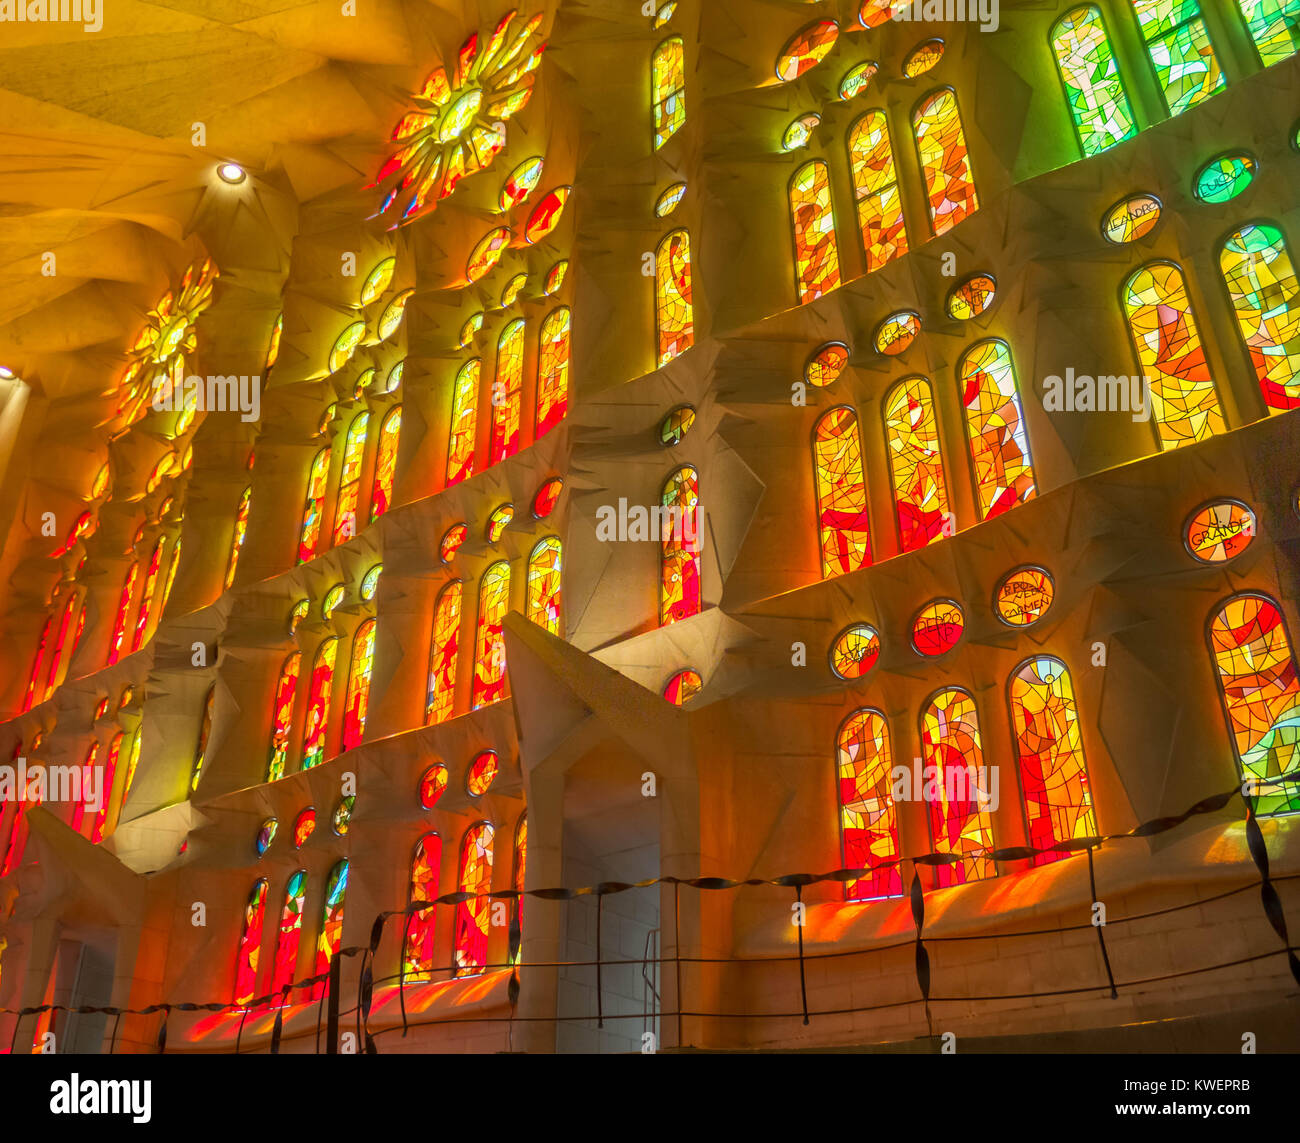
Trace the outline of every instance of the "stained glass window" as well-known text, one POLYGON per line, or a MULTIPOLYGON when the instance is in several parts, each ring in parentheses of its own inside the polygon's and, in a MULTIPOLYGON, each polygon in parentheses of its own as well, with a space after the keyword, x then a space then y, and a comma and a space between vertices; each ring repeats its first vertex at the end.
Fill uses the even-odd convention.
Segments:
POLYGON ((1203 506, 1191 515, 1184 526, 1184 539, 1189 554, 1199 561, 1207 563, 1224 563, 1239 555, 1249 546, 1257 532, 1257 522, 1254 512, 1246 505, 1238 501, 1225 499, 1213 501, 1203 506))
POLYGON ((514 517, 514 505, 508 503, 498 507, 490 515, 485 533, 488 543, 494 545, 498 543, 514 517))
MULTIPOLYGON (((1023 664, 1011 678, 1009 697, 1030 846, 1040 848, 1082 837, 1095 836, 1097 831, 1076 703, 1070 674, 1059 659, 1039 656, 1023 664)), ((1071 855, 1063 851, 1036 856, 1031 863, 1037 867, 1071 855)))
MULTIPOLYGON (((403 954, 404 960, 403 971, 406 980, 425 981, 433 979, 434 957, 434 944, 436 929, 436 906, 411 913, 408 921, 403 954)), ((408 903, 434 900, 438 895, 438 881, 441 857, 441 839, 437 833, 431 832, 421 837, 415 845, 411 863, 408 903)))
POLYGON ((872 60, 856 64, 842 79, 838 89, 838 96, 840 100, 845 101, 852 99, 866 90, 871 80, 876 74, 878 70, 878 64, 872 60))
POLYGON ((262 857, 273 843, 278 831, 278 819, 274 817, 266 818, 259 828, 255 841, 255 850, 258 857, 262 857))
POLYGON ((571 332, 570 309, 562 307, 547 315, 541 326, 536 403, 535 435, 538 439, 548 432, 565 417, 567 411, 571 332))
POLYGON ((838 24, 832 20, 822 20, 809 25, 795 34, 778 55, 775 67, 777 78, 784 83, 799 77, 822 61, 834 47, 839 34, 838 24))
POLYGON ((879 711, 864 709, 853 712, 839 728, 836 746, 841 830, 844 867, 870 869, 869 874, 844 884, 846 900, 857 901, 894 897, 902 894, 902 877, 898 866, 887 864, 900 858, 897 816, 891 785, 892 758, 889 732, 885 718, 879 711))
POLYGON ((656 48, 652 60, 652 101, 655 151, 662 148, 669 138, 683 126, 686 118, 685 91, 685 53, 683 37, 675 36, 664 41, 656 48))
POLYGON ((562 552, 561 541, 556 537, 547 537, 538 543, 529 556, 527 586, 527 618, 554 635, 561 635, 561 572, 562 552))
POLYGON ((356 800, 355 795, 345 795, 339 799, 331 816, 331 828, 337 837, 346 837, 350 828, 350 823, 356 800))
MULTIPOLYGON (((1225 430, 1225 424, 1181 270, 1174 263, 1160 262, 1141 267, 1126 281, 1121 294, 1129 327, 1149 388, 1151 415, 1161 449, 1168 449, 1207 438, 1225 430)), ((1099 379, 1099 388, 1110 378, 1099 379)), ((1118 379, 1126 387, 1127 378, 1118 379)))
POLYGON ((153 603, 161 561, 166 542, 166 536, 159 536, 151 555, 143 586, 140 604, 131 646, 132 653, 139 650, 145 639, 150 622, 153 603))
POLYGON ((491 564, 484 574, 480 585, 479 608, 472 694, 472 709, 477 709, 508 697, 508 683, 503 624, 509 605, 510 581, 510 565, 504 560, 491 564))
POLYGON ((182 537, 178 535, 173 546, 171 559, 165 581, 157 617, 159 621, 166 610, 174 582, 176 578, 180 564, 182 545, 182 537))
POLYGON ((229 589, 233 583, 239 558, 246 535, 250 510, 250 504, 252 487, 248 486, 243 491, 236 515, 228 563, 223 585, 225 589, 229 589))
POLYGON ((697 418, 696 410, 688 405, 681 405, 671 410, 660 423, 659 440, 664 447, 673 447, 679 445, 692 428, 697 418))
POLYGON ((1300 15, 1297 11, 1295 0, 1236 0, 1263 66, 1267 67, 1287 58, 1300 49, 1300 15))
POLYGON ((498 207, 504 213, 526 199, 538 185, 544 168, 544 160, 542 156, 534 156, 521 162, 507 177, 501 188, 498 200, 498 207))
POLYGON ((685 229, 671 232, 659 244, 656 255, 656 319, 658 362, 661 366, 692 347, 694 340, 691 257, 689 235, 685 229))
POLYGON ((559 224, 565 205, 572 190, 571 186, 563 186, 551 191, 539 202, 530 215, 526 224, 524 235, 526 243, 530 245, 535 244, 550 234, 559 224))
POLYGON ((1132 0, 1142 35, 1170 115, 1178 115, 1213 95, 1225 82, 1197 0, 1132 0))
POLYGON ((191 793, 197 789, 206 759, 206 754, 212 725, 215 701, 215 685, 209 688, 204 701, 198 737, 194 754, 190 784, 191 793))
POLYGON ((400 404, 389 412, 381 424, 370 510, 370 521, 384 514, 391 505, 401 424, 402 410, 400 404))
POLYGON ((313 834, 316 826, 316 813, 314 807, 309 806, 303 809, 294 821, 293 848, 299 850, 313 834))
POLYGON ((958 380, 965 412, 966 425, 981 521, 1033 498, 1036 493, 1035 480, 1010 348, 1002 340, 990 339, 973 344, 960 360, 958 380))
POLYGON ((458 891, 476 895, 456 905, 453 936, 454 956, 454 975, 458 977, 476 975, 486 968, 491 904, 490 898, 477 896, 491 891, 494 828, 489 822, 479 822, 466 832, 461 849, 458 874, 458 891))
MULTIPOLYGON (((47 700, 51 697, 59 680, 60 669, 63 659, 63 654, 68 645, 68 635, 73 623, 73 616, 81 602, 81 594, 74 590, 68 596, 62 610, 57 638, 53 646, 47 675, 43 698, 47 700)), ((79 639, 81 631, 84 626, 84 611, 77 629, 73 647, 75 650, 75 639, 79 639)), ((70 649, 68 656, 69 661, 72 655, 70 649)))
POLYGON ((936 657, 946 653, 957 645, 964 630, 964 615, 960 606, 951 600, 941 599, 928 604, 914 618, 912 628, 912 644, 915 651, 923 656, 936 657))
MULTIPOLYGON (((321 925, 317 940, 315 965, 312 975, 319 975, 329 971, 331 960, 338 954, 341 944, 345 900, 349 871, 349 863, 346 859, 338 862, 332 870, 328 878, 323 906, 321 925)), ((327 983, 323 981, 314 986, 312 998, 317 1000, 326 993, 327 983)))
POLYGON ((966 320, 980 315, 986 311, 992 303, 996 295, 996 283, 992 276, 985 274, 976 274, 966 279, 953 288, 947 297, 945 307, 949 316, 955 320, 966 320))
MULTIPOLYGON (((69 820, 69 827, 74 833, 82 834, 87 805, 94 800, 91 796, 100 746, 99 742, 92 742, 83 763, 81 775, 81 798, 74 803, 69 820)), ((3 815, 4 803, 0 801, 0 816, 3 815)))
POLYGON ((495 464, 518 452, 522 401, 525 324, 523 319, 516 319, 503 330, 498 342, 496 370, 492 400, 492 417, 489 464, 495 464))
POLYGON ((110 742, 108 753, 101 773, 99 806, 92 824, 90 839, 96 845, 102 841, 106 833, 117 767, 124 736, 120 730, 114 736, 110 742))
POLYGON ((527 842, 527 816, 525 812, 520 817, 516 826, 514 852, 514 866, 512 878, 512 886, 520 895, 513 903, 512 943, 516 942, 511 964, 519 964, 522 953, 522 929, 525 898, 522 896, 525 887, 527 842))
POLYGON ((1121 201, 1107 211, 1102 223, 1102 231, 1105 238, 1116 245, 1136 241, 1151 232, 1159 221, 1162 211, 1160 200, 1153 195, 1139 194, 1121 201))
POLYGON ((911 551, 943 538, 949 515, 949 504, 931 386, 924 377, 916 376, 901 381, 886 395, 884 406, 887 452, 890 462, 901 551, 911 551))
POLYGON ((452 714, 458 659, 459 635, 463 590, 462 581, 456 580, 448 584, 439 596, 434 613, 432 644, 426 702, 426 724, 435 724, 446 720, 452 714))
POLYGON ((1226 239, 1219 258, 1221 272, 1228 287, 1242 341, 1246 346, 1268 410, 1273 414, 1300 407, 1300 289, 1292 257, 1282 231, 1270 222, 1245 226, 1226 239))
POLYGON ((880 653, 880 639, 876 630, 867 624, 858 623, 852 625, 840 634, 832 645, 829 657, 832 670, 839 678, 849 681, 862 677, 875 665, 880 653))
POLYGON ((499 759, 495 751, 482 751, 475 757, 467 773, 466 788, 470 796, 479 797, 488 791, 499 770, 499 759))
POLYGON ((869 110, 856 120, 848 137, 849 161, 857 208, 857 217, 865 253, 867 273, 871 273, 908 251, 908 242, 886 114, 883 110, 869 110))
POLYGON ((444 564, 450 563, 464 543, 468 536, 468 526, 463 523, 458 523, 451 526, 441 539, 439 549, 440 558, 444 564))
POLYGON ((1097 7, 1089 4, 1070 10, 1057 21, 1051 32, 1051 44, 1080 146, 1085 157, 1096 155, 1137 133, 1137 128, 1101 13, 1097 7))
POLYGON ((312 670, 304 735, 302 769, 313 768, 324 759, 334 669, 339 642, 338 638, 330 638, 320 645, 312 670))
POLYGON ((347 750, 359 745, 363 738, 367 712, 374 653, 376 620, 370 618, 360 625, 354 639, 346 696, 342 742, 342 749, 347 750))
POLYGON ((303 910, 307 881, 306 870, 299 870, 291 875, 286 885, 285 898, 280 917, 270 994, 278 1003, 282 991, 293 982, 297 967, 303 910))
POLYGON ((35 699, 35 692, 53 621, 53 616, 46 618, 33 660, 24 697, 22 708, 24 712, 30 710, 35 699))
POLYGON ((245 1005, 256 995, 256 991, 266 899, 269 885, 268 879, 262 877, 254 885, 245 907, 243 927, 237 953, 234 994, 233 998, 235 1005, 245 1005))
POLYGON ((942 88, 928 95, 913 112, 912 123, 926 188, 929 211, 936 236, 944 234, 978 209, 978 200, 956 96, 952 88, 942 88))
POLYGON ((321 605, 321 615, 324 620, 330 620, 334 612, 343 600, 346 588, 342 582, 334 585, 327 590, 321 605))
POLYGON ((846 405, 829 410, 817 423, 813 445, 817 488, 822 575, 824 579, 855 571, 871 563, 871 550, 866 489, 856 413, 846 405))
POLYGON ((1258 172, 1258 164, 1252 155, 1238 152, 1221 155, 1205 165, 1196 173, 1193 183, 1194 193, 1199 200, 1209 203, 1220 203, 1230 201, 1242 193, 1250 186, 1258 172))
POLYGON ((128 570, 119 599, 109 644, 107 665, 112 665, 118 661, 125 633, 129 620, 129 614, 140 569, 139 561, 134 561, 128 570))
POLYGON ((846 366, 850 355, 848 347, 842 343, 832 342, 822 347, 810 358, 805 367, 805 379, 807 383, 816 387, 827 387, 838 379, 846 366))
POLYGON ((1300 813, 1300 686, 1294 654, 1283 616, 1276 602, 1267 596, 1248 593, 1230 597, 1216 611, 1209 627, 1209 644, 1217 670, 1226 722, 1243 776, 1260 783, 1251 801, 1257 815, 1300 813))
POLYGON ((934 782, 927 797, 934 851, 960 857, 955 864, 934 867, 940 889, 996 875, 996 866, 986 853, 994 846, 990 812, 981 806, 980 792, 989 793, 989 783, 983 760, 980 730, 973 697, 966 691, 951 687, 936 694, 922 711, 921 730, 926 783, 934 782))
POLYGON ((361 474, 369 422, 369 412, 363 411, 355 416, 346 433, 342 470, 340 474, 333 535, 333 544, 337 545, 348 541, 357 534, 361 474))
POLYGON ((789 124, 782 137, 782 150, 790 152, 809 146, 814 130, 821 124, 821 116, 817 113, 809 113, 798 117, 789 124))
POLYGON ((382 295, 391 285, 396 268, 396 257, 390 256, 378 262, 365 280, 359 295, 359 301, 362 306, 368 306, 382 295))
POLYGON ((895 10, 901 10, 906 8, 910 0, 863 0, 859 9, 858 18, 863 27, 870 29, 882 26, 891 20, 895 10))
POLYGON ((703 681, 699 672, 688 668, 672 675, 665 685, 662 693, 665 700, 676 706, 684 706, 696 696, 703 687, 703 681))
POLYGON ((915 78, 932 70, 940 61, 944 53, 944 42, 940 39, 934 37, 917 45, 904 60, 903 73, 906 78, 915 78))
POLYGON ((556 505, 563 488, 564 482, 562 478, 556 477, 543 482, 534 495, 531 510, 533 517, 538 520, 545 519, 550 516, 556 505))
POLYGON ((360 587, 360 598, 367 603, 375 600, 383 567, 382 562, 372 566, 363 576, 360 587))
POLYGON ((838 287, 841 281, 834 217, 827 164, 820 160, 811 160, 797 170, 790 183, 789 193, 794 242, 796 288, 800 305, 809 302, 838 287))
POLYGON ((473 248, 466 264, 466 278, 472 283, 481 280, 497 265, 504 253, 511 236, 511 230, 505 226, 492 229, 473 248))
POLYGON ((995 611, 999 619, 1010 626, 1021 627, 1032 625, 1042 617, 1054 601, 1055 589, 1052 577, 1045 569, 1034 567, 1022 567, 1007 575, 997 588, 994 603, 995 611))
POLYGON ((421 806, 426 809, 433 809, 448 786, 449 777, 446 766, 440 763, 435 763, 422 776, 419 789, 419 797, 421 806))
POLYGON ((662 218, 670 216, 676 209, 687 190, 687 184, 683 182, 675 182, 664 191, 660 195, 656 201, 654 212, 656 217, 662 218))
POLYGON ((320 450, 313 459, 308 478, 307 491, 301 526, 298 556, 298 562, 303 563, 312 559, 317 553, 322 524, 330 463, 330 447, 320 450))
POLYGON ((481 359, 475 358, 465 364, 458 373, 454 382, 446 478, 446 483, 449 488, 474 474, 479 386, 481 374, 481 359))
POLYGON ((699 498, 699 477, 695 468, 684 466, 670 475, 661 493, 661 570, 660 625, 668 625, 698 614, 701 609, 701 549, 698 512, 699 498))

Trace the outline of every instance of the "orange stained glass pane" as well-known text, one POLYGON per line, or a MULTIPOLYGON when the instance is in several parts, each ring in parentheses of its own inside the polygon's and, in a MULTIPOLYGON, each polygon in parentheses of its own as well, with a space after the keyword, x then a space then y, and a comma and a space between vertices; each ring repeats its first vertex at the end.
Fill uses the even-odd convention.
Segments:
POLYGON ((818 515, 823 579, 855 571, 871 563, 871 550, 866 489, 856 413, 845 405, 829 411, 818 421, 813 442, 818 502, 818 515))
POLYGON ((489 464, 496 464, 518 452, 522 404, 523 368, 525 325, 524 319, 516 319, 505 328, 499 339, 492 408, 492 417, 489 464))
POLYGON ((288 755, 295 699, 301 662, 301 652, 295 651, 284 662, 277 683, 272 714, 272 726, 267 778, 268 782, 276 781, 285 775, 288 755))
POLYGON ((381 425, 371 500, 370 517, 372 521, 386 512, 391 504, 400 434, 402 413, 401 406, 396 406, 387 415, 381 425))
POLYGON ((459 370, 454 383, 446 478, 447 487, 452 487, 474 474, 479 390, 481 374, 481 359, 474 357, 459 370))
POLYGON ((827 164, 820 160, 812 160, 798 169, 790 183, 789 194, 794 239, 796 288, 800 305, 809 302, 838 287, 841 281, 836 235, 827 164))
POLYGON ((686 117, 685 88, 685 53, 683 37, 675 36, 664 41, 656 48, 652 58, 651 74, 652 90, 651 96, 654 134, 654 150, 658 150, 684 125, 686 117))
POLYGON ((439 596, 435 609, 426 703, 426 724, 437 724, 452 716, 459 647, 459 637, 463 591, 463 584, 459 579, 448 584, 439 596))
POLYGON ((916 376, 899 381, 886 395, 884 409, 887 452, 890 464, 901 552, 916 550, 944 537, 950 510, 932 391, 927 378, 916 376))
POLYGON ((491 905, 490 899, 480 895, 491 891, 494 828, 489 822, 481 822, 468 829, 462 844, 458 875, 458 891, 476 895, 455 906, 453 940, 455 977, 476 975, 486 968, 491 905))
POLYGON ((844 884, 846 900, 856 901, 894 897, 902 894, 902 877, 898 865, 899 845, 896 807, 892 795, 892 760, 889 731, 885 718, 879 711, 865 709, 853 712, 839 728, 836 745, 839 804, 844 867, 870 869, 866 875, 844 884))
POLYGON ((667 625, 698 614, 701 609, 701 546, 699 532, 699 476, 694 468, 686 466, 674 472, 665 483, 661 496, 661 574, 660 617, 661 625, 667 625))
POLYGON ((320 450, 314 458, 309 472, 307 493, 301 525, 298 558, 299 563, 307 562, 317 554, 324 510, 331 453, 329 447, 320 450))
POLYGON ((662 366, 694 345, 691 254, 689 236, 687 230, 676 230, 667 235, 659 245, 656 256, 656 321, 658 352, 658 363, 662 366))
POLYGON ((535 424, 535 437, 540 438, 562 421, 567 413, 569 380, 571 333, 570 310, 565 306, 551 312, 543 321, 540 338, 535 424))
POLYGON ((867 272, 871 273, 909 250, 886 114, 881 110, 871 110, 862 115, 851 128, 848 141, 850 170, 853 181, 858 220, 866 259, 867 272))
POLYGON ((1035 480, 1012 359, 1006 342, 989 338, 970 346, 959 363, 958 380, 965 412, 967 433, 981 519, 987 519, 1036 496, 1035 480))
POLYGON ((935 236, 944 234, 978 209, 978 199, 956 96, 951 88, 943 88, 931 93, 917 107, 912 115, 913 128, 926 187, 929 211, 935 236))
POLYGON ((509 563, 503 560, 489 566, 481 581, 472 696, 472 710, 506 699, 509 695, 503 625, 509 607, 510 573, 509 563))
MULTIPOLYGON (((424 981, 432 979, 434 966, 434 943, 436 928, 436 906, 410 914, 408 921, 404 949, 403 971, 406 980, 424 981)), ((438 881, 441 858, 441 839, 438 834, 431 832, 420 838, 415 847, 411 863, 408 902, 431 901, 438 897, 438 881)))
POLYGON ((529 557, 527 585, 527 618, 557 637, 561 632, 561 574, 562 552, 561 541, 556 537, 547 537, 537 544, 529 557))
POLYGON ((973 697, 965 691, 953 687, 937 693, 922 712, 921 727, 925 782, 933 784, 928 800, 931 831, 936 852, 956 855, 961 859, 952 865, 934 866, 940 889, 997 875, 996 865, 987 855, 994 845, 987 796, 990 786, 983 760, 980 730, 973 697))
POLYGON ((347 541, 356 535, 362 468, 369 422, 369 412, 361 411, 353 420, 347 431, 344 449, 343 465, 339 480, 339 490, 334 523, 333 544, 338 545, 347 541))
POLYGON ((302 769, 310 769, 323 761, 325 748, 334 670, 339 640, 335 637, 325 641, 318 650, 309 682, 310 691, 304 732, 302 769))

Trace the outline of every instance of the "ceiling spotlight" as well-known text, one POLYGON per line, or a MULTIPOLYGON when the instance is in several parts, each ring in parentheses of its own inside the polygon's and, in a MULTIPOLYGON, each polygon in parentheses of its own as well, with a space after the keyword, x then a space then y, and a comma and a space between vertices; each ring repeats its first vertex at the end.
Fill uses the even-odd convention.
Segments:
POLYGON ((12 379, 16 376, 13 371, 6 367, 0 365, 0 378, 7 379, 12 379))
POLYGON ((217 168, 217 175, 223 181, 229 184, 238 184, 243 182, 247 177, 246 171, 236 163, 228 162, 220 164, 217 168))

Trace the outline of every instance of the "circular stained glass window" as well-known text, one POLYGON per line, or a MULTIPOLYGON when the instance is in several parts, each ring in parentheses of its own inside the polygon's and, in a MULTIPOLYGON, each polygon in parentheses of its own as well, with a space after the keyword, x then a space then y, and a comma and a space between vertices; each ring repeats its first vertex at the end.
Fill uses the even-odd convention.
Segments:
POLYGON ((534 497, 532 507, 532 515, 537 519, 546 519, 554 509, 563 488, 563 478, 556 477, 544 482, 534 497))
POLYGON ((365 333, 365 322, 357 321, 348 325, 337 338, 329 354, 329 369, 331 373, 336 372, 350 361, 365 333))
POLYGON ((816 387, 826 387, 836 381, 846 367, 849 357, 849 349, 844 343, 832 342, 821 347, 810 359, 805 368, 805 379, 807 383, 816 387))
POLYGON ((440 763, 436 763, 425 772, 420 781, 419 794, 421 805, 427 809, 433 808, 447 788, 449 778, 446 766, 440 763))
POLYGON ((913 312, 904 311, 891 315, 885 319, 878 328, 874 340, 876 350, 883 355, 893 356, 901 354, 912 344, 920 330, 919 316, 913 312))
POLYGON ((1124 244, 1136 241, 1150 233, 1160 220, 1162 209, 1161 201, 1153 195, 1139 194, 1127 198, 1116 204, 1107 211, 1102 220, 1102 233, 1106 240, 1114 244, 1124 244))
POLYGON ((1184 539, 1188 552, 1197 560, 1206 563, 1224 563, 1240 555, 1253 540, 1256 533, 1256 518, 1254 512, 1242 502, 1230 499, 1220 499, 1204 505, 1191 515, 1184 526, 1184 539))
POLYGON ((1014 570, 1003 579, 996 589, 994 600, 994 611, 1002 622, 1012 627, 1025 627, 1037 622, 1050 607, 1054 599, 1054 585, 1051 575, 1040 567, 1026 566, 1014 570))
POLYGON ((944 42, 940 39, 934 38, 921 43, 905 58, 903 69, 904 75, 909 78, 914 78, 932 70, 938 63, 944 54, 944 42))
POLYGON ((686 192, 688 185, 684 182, 680 182, 670 185, 659 197, 655 206, 655 215, 660 218, 667 217, 673 213, 686 192))
POLYGON ((844 76, 839 86, 838 93, 839 99, 846 101, 851 99, 865 91, 870 81, 878 71, 878 65, 873 61, 859 63, 844 76))
POLYGON ((396 256, 386 258, 379 262, 368 276, 363 284, 360 294, 360 302, 362 306, 368 305, 376 299, 387 290, 392 281, 396 266, 396 256))
POLYGON ((340 837, 346 836, 349 830, 351 817, 355 803, 355 795, 349 795, 341 798, 333 812, 331 820, 331 827, 334 833, 340 837))
POLYGON ((875 629, 866 624, 854 624, 841 633, 833 643, 830 653, 830 662, 832 670, 839 678, 850 681, 860 678, 874 666, 880 655, 880 639, 875 629))
POLYGON ((494 545, 498 542, 506 529, 513 520, 514 509, 512 504, 505 504, 496 509, 490 516, 486 532, 488 542, 494 545))
POLYGON ((260 826, 255 843, 256 853, 259 858, 265 854, 273 842, 278 831, 278 820, 274 817, 269 817, 260 826))
POLYGON ((1234 153, 1220 156, 1212 160, 1198 171, 1195 177, 1193 189, 1196 197, 1203 202, 1215 204, 1226 202, 1236 198, 1248 188, 1258 174, 1258 164, 1250 154, 1234 153))
POLYGON ((667 447, 673 447, 680 444, 684 438, 694 425, 696 418, 696 411, 690 405, 681 405, 670 411, 665 417, 660 426, 660 443, 667 447))
POLYGON ((702 688, 703 682, 699 673, 692 669, 686 669, 672 676, 664 687, 663 696, 666 700, 678 706, 682 706, 689 702, 702 688))
POLYGON ((307 841, 315 830, 316 822, 316 812, 314 808, 309 806, 302 811, 295 820, 293 838, 293 847, 296 851, 307 841))
POLYGON ((478 311, 470 316, 461 328, 458 338, 458 348, 466 348, 472 341, 477 332, 482 329, 485 318, 484 311, 478 311))
POLYGON ((497 264, 503 255, 510 237, 509 227, 500 227, 491 231, 480 240, 472 251, 466 265, 466 276, 470 282, 477 282, 487 275, 497 264))
POLYGON ((464 543, 468 535, 468 526, 463 523, 458 523, 451 526, 444 535, 440 543, 440 557, 444 563, 449 563, 464 543))
POLYGON ((951 600, 944 599, 934 601, 923 608, 913 621, 912 640, 914 649, 923 656, 933 657, 942 655, 953 649, 959 641, 964 629, 964 617, 961 607, 951 600))
POLYGON ((467 774, 466 789, 471 796, 477 797, 487 792, 498 773, 499 761, 497 754, 493 751, 483 751, 474 759, 467 774))
POLYGON ((544 159, 540 156, 534 156, 519 164, 506 179, 499 196, 499 209, 504 212, 526 199, 538 185, 544 166, 544 159))
POLYGON ((983 314, 993 302, 996 294, 996 283, 992 276, 985 274, 976 274, 958 284, 948 295, 946 309, 949 316, 955 320, 965 320, 983 314))
POLYGON ((782 149, 787 152, 791 152, 806 147, 810 140, 813 132, 821 121, 821 116, 816 113, 808 113, 797 118, 788 126, 782 137, 782 149))
POLYGON ((383 564, 379 563, 371 567, 365 574, 361 582, 360 595, 362 600, 368 602, 373 600, 377 592, 379 579, 382 572, 383 564))

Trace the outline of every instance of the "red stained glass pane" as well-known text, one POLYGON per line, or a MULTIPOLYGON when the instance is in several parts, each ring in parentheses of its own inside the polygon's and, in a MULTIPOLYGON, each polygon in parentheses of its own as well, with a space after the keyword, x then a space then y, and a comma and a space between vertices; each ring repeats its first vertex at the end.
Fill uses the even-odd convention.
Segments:
POLYGON ((458 580, 447 585, 442 592, 435 607, 432 644, 426 702, 426 724, 436 724, 450 717, 454 708, 454 695, 457 669, 463 588, 462 582, 458 580))
MULTIPOLYGON (((475 975, 483 971, 487 962, 487 956, 491 901, 485 897, 476 896, 455 906, 453 942, 454 952, 454 971, 456 977, 475 975)), ((482 822, 471 827, 466 833, 461 849, 458 874, 458 892, 480 895, 491 891, 494 828, 490 823, 482 822)))
POLYGON ((899 866, 887 864, 899 860, 897 813, 892 794, 890 737, 885 717, 878 711, 866 709, 852 713, 839 728, 836 747, 843 858, 845 868, 866 868, 872 872, 854 881, 846 882, 845 895, 850 902, 899 896, 903 892, 899 866))

